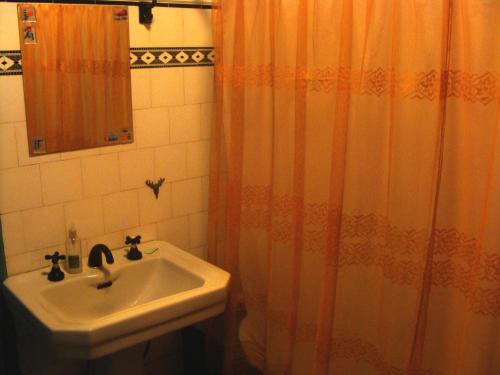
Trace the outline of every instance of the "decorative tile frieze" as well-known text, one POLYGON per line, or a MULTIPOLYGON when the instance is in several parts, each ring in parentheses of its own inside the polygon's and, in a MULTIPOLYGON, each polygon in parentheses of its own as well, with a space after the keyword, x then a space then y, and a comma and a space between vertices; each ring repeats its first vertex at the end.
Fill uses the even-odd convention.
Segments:
POLYGON ((130 53, 131 69, 142 68, 159 68, 168 67, 191 66, 210 66, 214 64, 215 55, 213 47, 164 47, 154 47, 150 48, 131 48, 130 53))
POLYGON ((15 75, 22 74, 21 57, 21 50, 7 50, 5 51, 0 51, 0 75, 15 75))
MULTIPOLYGON (((215 56, 213 47, 153 47, 149 48, 130 48, 130 69, 147 68, 181 67, 196 66, 209 66, 214 65, 215 56)), ((0 75, 18 75, 22 74, 21 50, 8 50, 6 51, 0 51, 0 75)))

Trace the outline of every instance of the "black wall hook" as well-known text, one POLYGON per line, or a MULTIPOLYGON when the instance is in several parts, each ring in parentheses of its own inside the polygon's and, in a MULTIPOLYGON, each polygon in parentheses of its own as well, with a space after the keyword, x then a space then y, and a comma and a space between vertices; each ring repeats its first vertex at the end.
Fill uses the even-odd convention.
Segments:
POLYGON ((159 188, 161 187, 165 180, 166 179, 162 177, 155 183, 150 180, 146 180, 146 185, 152 189, 155 195, 156 199, 158 199, 159 192, 159 188))

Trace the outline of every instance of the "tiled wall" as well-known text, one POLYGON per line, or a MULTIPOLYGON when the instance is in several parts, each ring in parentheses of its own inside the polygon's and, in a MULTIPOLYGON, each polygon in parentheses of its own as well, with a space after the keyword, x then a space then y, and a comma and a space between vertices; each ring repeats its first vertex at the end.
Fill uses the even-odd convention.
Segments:
MULTIPOLYGON (((144 240, 164 239, 201 257, 206 255, 207 203, 209 133, 211 121, 213 68, 209 66, 168 67, 131 69, 135 140, 133 144, 86 150, 30 158, 28 154, 22 83, 22 75, 0 75, 0 211, 9 275, 48 266, 42 255, 55 250, 62 250, 68 227, 74 221, 82 239, 85 253, 94 243, 101 242, 115 248, 123 246, 124 235, 141 233, 144 240), (167 178, 157 201, 150 189, 144 186, 145 179, 167 178)), ((149 29, 139 24, 137 7, 130 7, 130 43, 132 48, 165 47, 212 47, 210 10, 173 8, 153 8, 154 22, 149 29)), ((105 374, 181 374, 182 351, 178 334, 174 333, 152 340, 148 356, 143 359, 144 343, 115 354, 101 362, 105 374)), ((21 324, 18 328, 18 342, 22 374, 47 373, 85 374, 84 362, 56 358, 44 342, 21 324)), ((20 50, 17 30, 16 4, 0 2, 0 50, 20 50)))
MULTIPOLYGON (((28 155, 22 81, 22 75, 0 75, 0 209, 8 271, 10 275, 46 266, 43 255, 56 250, 62 250, 69 224, 75 223, 86 253, 98 241, 115 248, 123 246, 124 236, 128 234, 142 234, 144 240, 163 239, 204 258, 206 250, 209 132, 211 122, 213 66, 131 69, 135 141, 131 144, 34 157, 28 155), (145 179, 167 178, 157 201, 144 183, 145 179)), ((158 7, 153 10, 154 22, 149 29, 138 23, 138 7, 130 7, 130 44, 132 48, 163 47, 211 47, 212 43, 210 10, 158 7)), ((0 3, 0 50, 20 50, 17 30, 16 3, 0 3)))

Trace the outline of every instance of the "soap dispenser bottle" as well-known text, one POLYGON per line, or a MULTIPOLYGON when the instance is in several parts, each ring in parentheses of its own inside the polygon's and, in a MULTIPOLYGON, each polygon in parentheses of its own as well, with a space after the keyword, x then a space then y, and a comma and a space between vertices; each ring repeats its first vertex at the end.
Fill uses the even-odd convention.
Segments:
POLYGON ((82 272, 82 259, 81 240, 78 238, 76 228, 72 225, 69 230, 68 234, 68 238, 66 242, 66 271, 71 274, 79 273, 82 272))

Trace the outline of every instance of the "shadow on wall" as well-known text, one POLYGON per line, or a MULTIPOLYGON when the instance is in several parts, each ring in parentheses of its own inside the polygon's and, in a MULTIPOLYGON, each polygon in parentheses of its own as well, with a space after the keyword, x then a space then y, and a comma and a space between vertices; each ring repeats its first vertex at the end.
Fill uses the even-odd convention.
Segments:
MULTIPOLYGON (((0 374, 12 374, 14 375, 19 374, 16 346, 16 337, 15 326, 13 322, 13 318, 7 307, 3 292, 0 292, 0 374)), ((7 276, 1 225, 0 221, 0 277, 3 287, 3 282, 7 276)))

